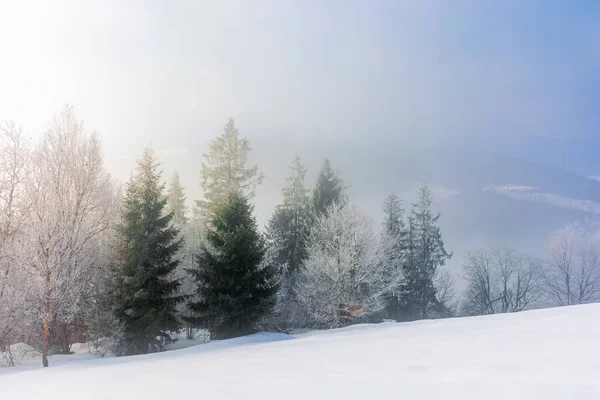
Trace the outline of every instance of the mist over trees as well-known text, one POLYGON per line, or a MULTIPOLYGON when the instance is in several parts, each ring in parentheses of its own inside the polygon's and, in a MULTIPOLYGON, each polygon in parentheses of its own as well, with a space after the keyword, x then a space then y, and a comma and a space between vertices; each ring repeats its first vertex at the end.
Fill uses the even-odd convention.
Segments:
POLYGON ((453 253, 446 249, 430 189, 424 183, 418 190, 416 203, 407 205, 392 192, 382 201, 383 219, 377 222, 353 203, 347 191, 348 184, 328 158, 322 161, 313 187, 306 186, 307 170, 299 153, 292 158, 281 199, 263 231, 256 222, 253 203, 255 190, 265 178, 257 165, 247 165, 251 146, 230 119, 210 145, 199 168, 199 184, 205 195, 190 208, 178 172, 164 181, 160 164, 152 149, 144 149, 123 192, 104 167, 101 144, 98 135, 88 132, 71 107, 67 106, 52 119, 40 140, 31 140, 16 123, 0 123, 0 365, 14 364, 13 344, 24 343, 41 351, 43 365, 48 367, 50 354, 69 354, 73 343, 88 342, 100 355, 132 355, 166 350, 182 336, 193 341, 199 332, 212 339, 225 339, 264 330, 289 331, 336 328, 363 322, 399 321, 516 312, 539 307, 571 305, 600 301, 600 230, 578 224, 568 226, 550 236, 546 254, 538 259, 506 248, 479 249, 468 253, 460 276, 467 287, 459 294, 455 278, 444 266, 453 253))
POLYGON ((246 165, 249 153, 251 149, 249 141, 245 138, 240 138, 238 130, 233 119, 229 119, 223 129, 223 133, 210 143, 208 152, 203 155, 205 161, 201 164, 200 182, 205 199, 194 202, 198 210, 206 218, 214 208, 218 206, 219 202, 226 198, 231 190, 236 190, 251 200, 254 196, 254 189, 264 180, 264 175, 258 172, 258 166, 249 167, 246 165))
POLYGON ((186 197, 184 193, 184 189, 180 181, 179 173, 176 171, 169 180, 167 194, 167 201, 165 207, 165 212, 168 214, 172 213, 173 215, 172 220, 173 224, 180 228, 185 226, 188 221, 187 212, 188 208, 186 204, 186 197))
POLYGON ((333 204, 339 207, 344 206, 347 202, 346 187, 337 170, 332 167, 329 159, 325 159, 317 175, 317 180, 312 195, 312 212, 315 218, 319 217, 327 213, 333 204))

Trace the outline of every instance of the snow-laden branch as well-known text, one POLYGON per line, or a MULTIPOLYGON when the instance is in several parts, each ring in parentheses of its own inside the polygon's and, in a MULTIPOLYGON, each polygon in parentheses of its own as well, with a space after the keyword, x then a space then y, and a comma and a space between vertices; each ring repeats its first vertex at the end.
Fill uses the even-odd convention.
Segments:
POLYGON ((329 207, 328 212, 318 218, 311 230, 307 245, 307 257, 303 264, 301 274, 297 288, 297 298, 314 325, 330 328, 345 325, 381 310, 384 306, 384 295, 392 288, 396 286, 402 277, 401 271, 389 271, 387 261, 389 246, 385 246, 381 236, 373 222, 357 208, 353 206, 337 207, 329 207))

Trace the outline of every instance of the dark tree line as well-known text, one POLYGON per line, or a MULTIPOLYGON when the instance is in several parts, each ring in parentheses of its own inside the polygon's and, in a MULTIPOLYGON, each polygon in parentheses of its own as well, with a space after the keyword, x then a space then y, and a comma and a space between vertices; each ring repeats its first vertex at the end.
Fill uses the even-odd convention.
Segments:
POLYGON ((205 191, 205 200, 196 202, 195 215, 203 231, 191 263, 181 256, 184 238, 181 233, 189 222, 185 214, 185 196, 176 175, 172 180, 166 196, 157 165, 150 150, 145 151, 126 190, 119 233, 120 245, 113 268, 114 276, 112 284, 115 317, 124 326, 120 352, 127 354, 159 350, 169 343, 171 335, 183 326, 209 330, 214 340, 249 334, 260 328, 283 330, 298 328, 331 327, 383 319, 406 320, 441 317, 453 314, 449 306, 440 300, 435 282, 436 274, 450 256, 445 249, 437 222, 440 215, 433 214, 431 193, 425 184, 420 188, 417 200, 406 217, 399 198, 391 194, 384 202, 384 221, 379 226, 349 202, 346 185, 328 159, 323 162, 312 190, 307 189, 304 182, 306 171, 297 154, 292 161, 286 187, 282 191, 284 200, 275 210, 264 235, 259 232, 250 203, 255 187, 263 178, 256 167, 246 167, 249 145, 230 120, 222 133, 212 144, 202 166, 202 186, 205 191), (189 290, 181 290, 183 281, 189 290))

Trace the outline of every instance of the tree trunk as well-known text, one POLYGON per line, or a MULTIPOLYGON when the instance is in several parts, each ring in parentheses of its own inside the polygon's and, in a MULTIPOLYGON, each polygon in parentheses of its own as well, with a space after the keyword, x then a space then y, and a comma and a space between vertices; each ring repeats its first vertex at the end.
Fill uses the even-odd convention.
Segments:
MULTIPOLYGON (((44 340, 43 351, 42 361, 43 367, 48 367, 48 358, 49 336, 49 325, 48 316, 46 315, 44 319, 44 327, 43 336, 44 340)), ((48 314, 48 302, 46 299, 46 311, 48 314)))
POLYGON ((49 367, 48 361, 49 339, 49 329, 50 307, 50 275, 48 272, 46 283, 47 284, 45 300, 44 309, 45 313, 44 314, 44 320, 43 343, 44 341, 43 350, 43 354, 42 361, 43 367, 49 367))

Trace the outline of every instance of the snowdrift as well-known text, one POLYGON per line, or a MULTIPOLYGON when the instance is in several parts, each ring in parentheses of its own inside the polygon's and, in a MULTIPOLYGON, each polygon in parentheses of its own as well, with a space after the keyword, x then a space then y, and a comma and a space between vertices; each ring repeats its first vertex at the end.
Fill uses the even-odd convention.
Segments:
POLYGON ((482 317, 358 326, 323 332, 314 332, 294 337, 281 334, 264 333, 157 354, 133 357, 76 361, 45 369, 27 370, 16 368, 0 370, 0 399, 154 399, 177 398, 230 399, 371 399, 396 398, 429 399, 600 399, 600 304, 482 317))

